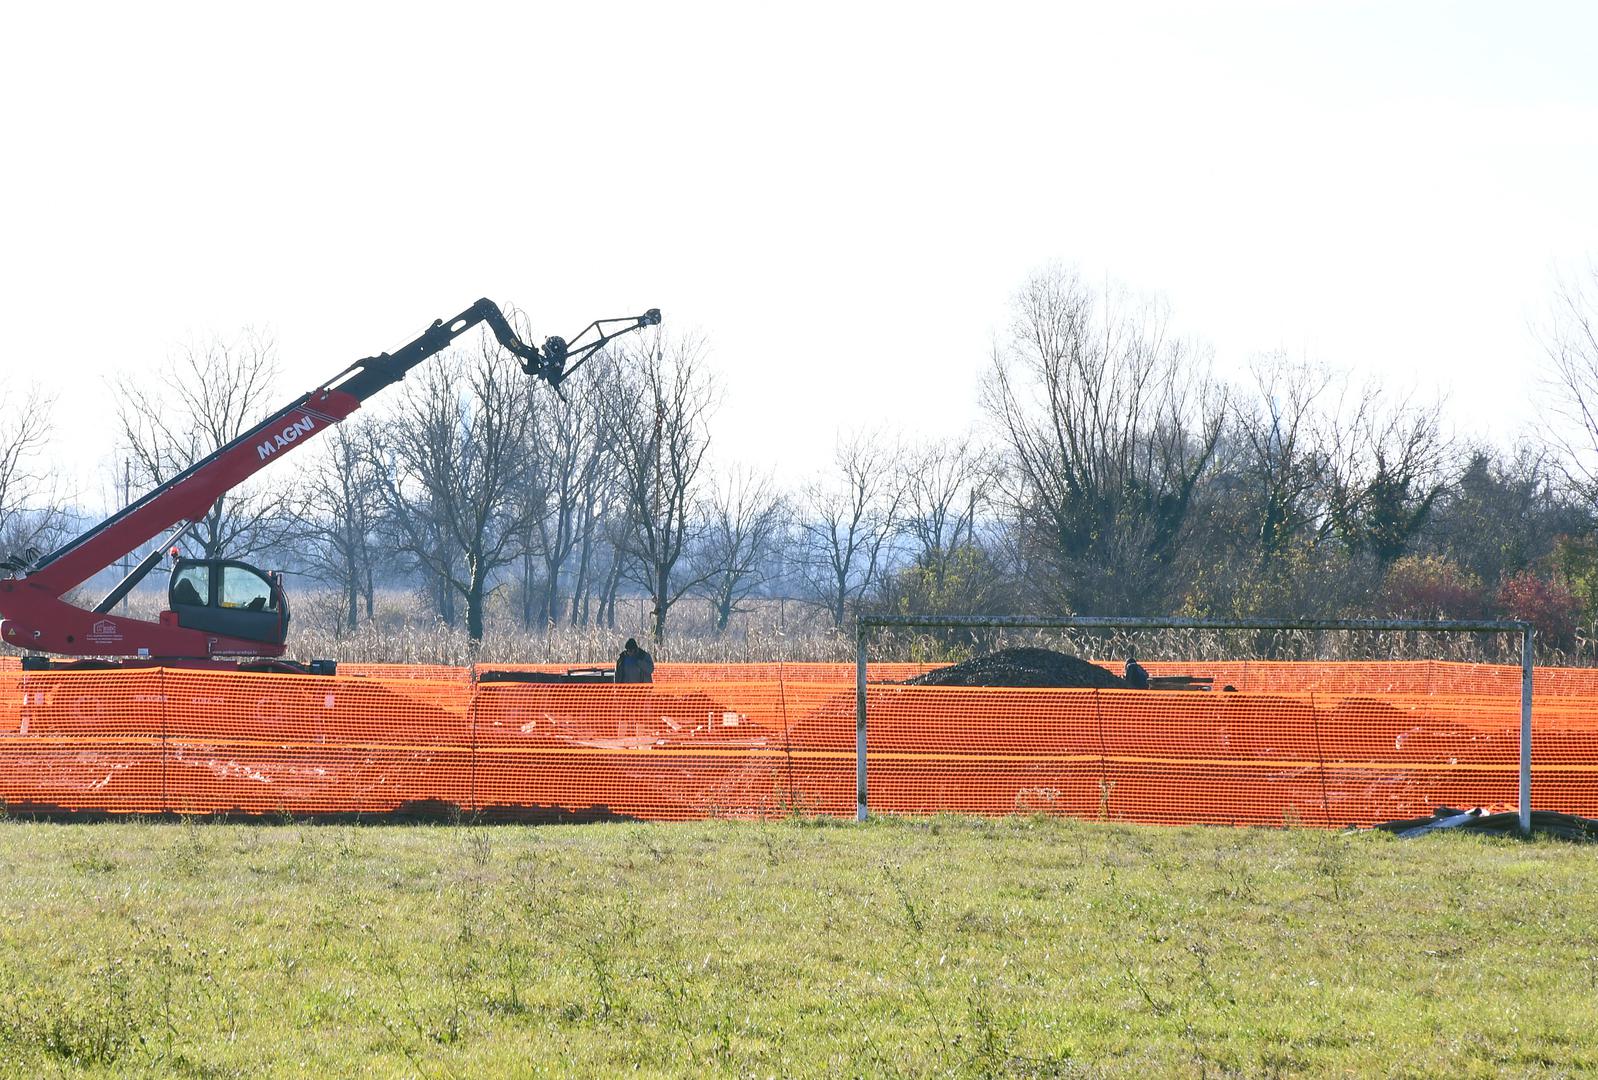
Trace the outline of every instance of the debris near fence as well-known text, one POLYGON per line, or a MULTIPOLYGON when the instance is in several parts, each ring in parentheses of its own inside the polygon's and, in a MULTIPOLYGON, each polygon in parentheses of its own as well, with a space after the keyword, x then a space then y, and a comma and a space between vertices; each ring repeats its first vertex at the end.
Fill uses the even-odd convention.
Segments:
POLYGON ((566 685, 577 684, 611 684, 615 683, 614 668, 571 668, 563 672, 534 671, 513 669, 485 669, 477 672, 477 681, 482 682, 510 682, 566 685))
POLYGON ((1035 647, 1018 647, 1004 649, 917 676, 906 681, 907 685, 962 687, 993 687, 1127 689, 1129 684, 1122 678, 1093 663, 1057 651, 1035 647))
MULTIPOLYGON (((1506 812, 1489 814, 1480 808, 1464 811, 1442 805, 1436 808, 1430 817, 1396 820, 1375 824, 1374 828, 1394 833, 1401 838, 1411 838, 1438 831, 1456 830, 1506 836, 1520 836, 1520 822, 1518 812, 1506 812)), ((1530 816, 1531 832, 1573 842, 1598 842, 1598 820, 1558 812, 1533 810, 1530 816)))

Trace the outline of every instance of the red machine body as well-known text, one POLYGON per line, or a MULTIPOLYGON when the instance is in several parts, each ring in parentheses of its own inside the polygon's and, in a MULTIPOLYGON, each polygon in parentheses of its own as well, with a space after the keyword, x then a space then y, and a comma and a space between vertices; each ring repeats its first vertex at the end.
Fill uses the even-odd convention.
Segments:
MULTIPOLYGON (((61 555, 34 572, 0 580, 0 640, 27 650, 72 655, 159 657, 282 656, 284 643, 234 637, 179 625, 177 613, 168 609, 157 622, 79 608, 61 596, 124 555, 131 545, 148 539, 179 521, 202 517, 216 500, 266 464, 360 409, 361 401, 348 394, 322 388, 279 413, 208 460, 203 468, 178 478, 159 498, 136 503, 111 520, 115 527, 93 530, 62 550, 61 555)), ((285 596, 280 607, 285 630, 288 614, 285 596)))

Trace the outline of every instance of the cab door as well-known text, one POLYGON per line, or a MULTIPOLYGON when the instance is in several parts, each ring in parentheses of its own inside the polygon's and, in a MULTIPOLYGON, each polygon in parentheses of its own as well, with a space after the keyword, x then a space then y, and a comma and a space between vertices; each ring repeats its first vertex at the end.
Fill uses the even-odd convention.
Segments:
POLYGON ((169 607, 176 615, 180 626, 205 632, 280 646, 285 641, 288 621, 287 607, 278 575, 269 575, 247 564, 231 560, 197 560, 183 559, 174 567, 169 584, 169 607))

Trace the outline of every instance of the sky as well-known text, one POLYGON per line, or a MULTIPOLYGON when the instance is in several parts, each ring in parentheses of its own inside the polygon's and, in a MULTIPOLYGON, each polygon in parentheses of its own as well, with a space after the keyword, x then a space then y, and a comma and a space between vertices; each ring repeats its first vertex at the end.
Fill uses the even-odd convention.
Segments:
POLYGON ((276 337, 283 371, 281 403, 485 296, 525 310, 538 338, 659 306, 672 330, 702 334, 722 396, 712 441, 720 463, 745 462, 795 483, 823 468, 840 430, 883 429, 917 439, 956 433, 979 421, 978 388, 1017 287, 1051 262, 1166 298, 1179 330, 1209 343, 1223 375, 1274 349, 1446 398, 1458 434, 1507 443, 1541 416, 1533 395, 1545 363, 1537 335, 1557 279, 1598 254, 1598 7, 1589 3, 1107 2, 1095 4, 520 4, 22 5, 9 10, 0 44, 0 384, 39 387, 56 398, 54 465, 86 499, 101 491, 114 437, 113 376, 155 377, 183 342, 254 326, 276 337))

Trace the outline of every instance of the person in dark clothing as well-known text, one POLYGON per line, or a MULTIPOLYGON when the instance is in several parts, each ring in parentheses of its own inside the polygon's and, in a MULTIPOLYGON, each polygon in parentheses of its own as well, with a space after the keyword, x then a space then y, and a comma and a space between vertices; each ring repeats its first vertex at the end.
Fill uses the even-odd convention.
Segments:
POLYGON ((615 678, 616 683, 652 683, 653 663, 652 656, 640 647, 635 638, 629 638, 616 663, 615 678))
POLYGON ((1150 684, 1149 674, 1145 668, 1136 661, 1135 654, 1129 653, 1126 663, 1124 677, 1129 686, 1134 689, 1148 689, 1150 684))

